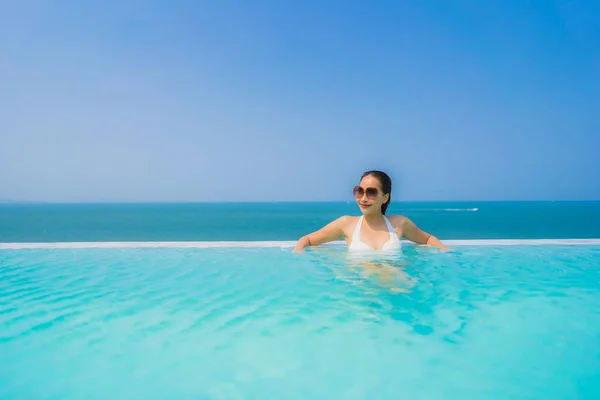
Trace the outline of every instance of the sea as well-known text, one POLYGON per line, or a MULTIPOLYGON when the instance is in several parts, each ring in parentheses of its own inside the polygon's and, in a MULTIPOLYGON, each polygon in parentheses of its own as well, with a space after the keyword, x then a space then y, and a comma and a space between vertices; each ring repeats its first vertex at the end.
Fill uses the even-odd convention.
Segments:
MULTIPOLYGON (((290 241, 316 230, 342 215, 359 215, 360 211, 354 202, 264 202, 260 203, 164 203, 50 204, 14 203, 0 204, 0 242, 166 241, 290 241)), ((387 213, 406 215, 421 228, 442 240, 499 239, 519 239, 600 238, 600 201, 474 202, 392 202, 387 213)))

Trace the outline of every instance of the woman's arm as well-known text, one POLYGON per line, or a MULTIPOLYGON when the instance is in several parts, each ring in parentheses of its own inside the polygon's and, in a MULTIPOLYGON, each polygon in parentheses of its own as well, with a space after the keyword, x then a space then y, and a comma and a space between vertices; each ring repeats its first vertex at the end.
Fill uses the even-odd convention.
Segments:
POLYGON ((294 249, 294 252, 300 252, 305 248, 311 246, 316 246, 339 239, 345 236, 345 227, 348 221, 348 216, 343 216, 331 222, 322 228, 304 236, 299 239, 294 249))
POLYGON ((423 231, 416 226, 416 224, 409 219, 404 217, 401 222, 401 227, 403 235, 407 239, 414 242, 418 244, 423 244, 431 246, 436 247, 444 251, 450 250, 438 239, 434 236, 428 233, 423 231))

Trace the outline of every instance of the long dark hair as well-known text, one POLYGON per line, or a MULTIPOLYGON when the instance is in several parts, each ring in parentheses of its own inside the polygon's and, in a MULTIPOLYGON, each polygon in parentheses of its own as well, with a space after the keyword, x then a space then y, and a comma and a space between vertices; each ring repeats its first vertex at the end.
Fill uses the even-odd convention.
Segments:
POLYGON ((381 211, 385 216, 385 213, 391 200, 392 185, 392 181, 390 177, 385 172, 377 170, 371 170, 363 173, 361 180, 365 177, 370 175, 378 179, 382 187, 383 194, 389 194, 388 201, 381 206, 381 211))

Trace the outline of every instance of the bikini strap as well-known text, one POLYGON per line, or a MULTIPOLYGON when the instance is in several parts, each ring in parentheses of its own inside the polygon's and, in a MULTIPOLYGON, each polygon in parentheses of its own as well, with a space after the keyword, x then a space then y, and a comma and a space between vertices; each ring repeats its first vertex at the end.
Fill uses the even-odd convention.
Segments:
POLYGON ((387 216, 384 215, 384 218, 387 226, 390 233, 396 235, 396 232, 393 226, 389 220, 387 216))
POLYGON ((353 240, 359 237, 359 235, 361 228, 364 216, 360 216, 354 231, 353 236, 353 240))

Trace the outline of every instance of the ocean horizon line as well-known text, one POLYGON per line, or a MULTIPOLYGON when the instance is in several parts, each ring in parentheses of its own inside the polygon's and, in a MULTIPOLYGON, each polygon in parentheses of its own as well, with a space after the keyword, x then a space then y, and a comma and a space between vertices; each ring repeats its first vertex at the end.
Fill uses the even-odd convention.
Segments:
MULTIPOLYGON (((352 198, 351 200, 238 200, 234 201, 220 200, 206 200, 182 201, 136 200, 128 201, 124 200, 88 201, 12 201, 0 200, 0 205, 104 205, 108 204, 121 205, 182 205, 205 204, 289 204, 349 204, 355 202, 352 198)), ((600 203, 600 199, 585 199, 579 200, 575 199, 555 200, 542 199, 540 200, 393 200, 391 204, 407 204, 414 203, 427 204, 478 203, 482 204, 491 203, 600 203)))

